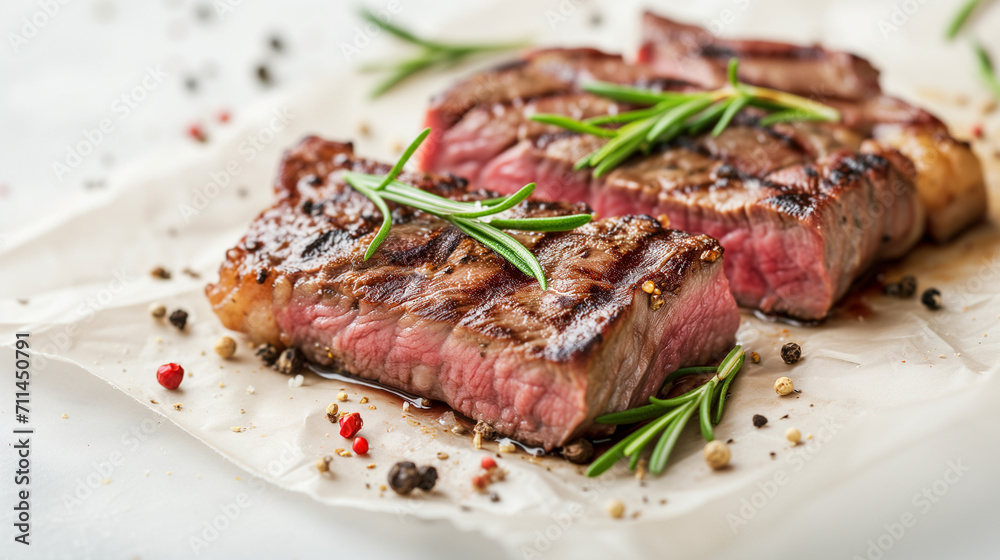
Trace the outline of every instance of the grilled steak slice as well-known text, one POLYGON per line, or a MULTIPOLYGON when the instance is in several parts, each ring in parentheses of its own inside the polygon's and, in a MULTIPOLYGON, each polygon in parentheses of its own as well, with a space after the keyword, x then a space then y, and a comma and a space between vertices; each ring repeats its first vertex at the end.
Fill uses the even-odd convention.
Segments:
POLYGON ((466 112, 477 106, 489 106, 564 92, 584 80, 611 81, 621 83, 643 83, 656 79, 656 74, 648 68, 623 64, 621 57, 590 48, 557 48, 531 51, 523 58, 476 75, 455 85, 432 99, 427 118, 428 125, 435 129, 451 128, 466 112))
POLYGON ((826 50, 818 46, 801 46, 778 42, 754 40, 724 40, 698 26, 684 24, 647 12, 642 17, 641 44, 637 59, 639 63, 651 66, 657 74, 693 82, 711 90, 726 84, 728 61, 735 56, 740 60, 739 77, 741 81, 757 84, 767 83, 771 87, 809 97, 834 97, 859 100, 878 95, 880 91, 878 71, 866 60, 848 53, 826 50))
POLYGON ((845 124, 796 123, 759 127, 759 115, 747 110, 721 135, 681 139, 646 157, 635 157, 603 179, 594 179, 588 170, 574 171, 571 165, 603 141, 532 123, 528 116, 540 110, 587 116, 599 110, 609 112, 629 109, 579 92, 578 86, 596 65, 608 78, 625 77, 660 87, 691 89, 682 82, 656 82, 656 78, 631 69, 620 58, 595 51, 536 52, 519 64, 504 67, 507 96, 533 91, 511 74, 523 69, 526 84, 544 71, 558 75, 567 89, 531 99, 491 100, 491 104, 471 108, 439 137, 434 150, 423 153, 422 165, 431 171, 463 173, 473 181, 507 193, 531 180, 539 184, 535 196, 547 200, 585 200, 601 215, 644 213, 667 216, 673 227, 716 236, 728 250, 725 266, 736 300, 742 305, 804 319, 821 319, 859 276, 877 260, 897 257, 906 252, 923 233, 923 215, 912 186, 913 166, 900 168, 907 160, 871 141, 856 127, 845 124), (567 59, 561 69, 555 62, 560 55, 567 59), (614 64, 623 69, 620 74, 609 71, 614 64))
POLYGON ((643 17, 642 42, 637 59, 667 77, 694 82, 712 89, 725 83, 728 59, 738 56, 740 79, 746 82, 792 92, 831 104, 841 111, 845 123, 872 137, 882 145, 894 148, 910 159, 916 176, 915 185, 928 214, 927 231, 933 240, 946 241, 984 217, 988 206, 984 179, 979 161, 967 143, 957 141, 936 117, 903 101, 882 95, 878 83, 878 72, 865 60, 847 53, 775 42, 720 39, 700 27, 682 24, 647 12, 643 17))
POLYGON ((502 192, 509 192, 526 176, 537 182, 542 197, 590 201, 601 216, 645 212, 665 215, 671 227, 714 235, 727 250, 725 269, 738 304, 803 319, 822 319, 850 286, 875 261, 901 256, 920 238, 924 215, 910 183, 879 153, 862 153, 841 149, 814 158, 793 143, 774 143, 771 152, 760 150, 759 136, 773 133, 747 126, 736 126, 716 138, 673 144, 645 158, 635 158, 599 180, 586 171, 573 171, 574 162, 600 145, 594 138, 576 135, 522 142, 491 163, 481 177, 502 192))
MULTIPOLYGON (((276 202, 255 220, 240 243, 228 251, 217 282, 205 290, 224 326, 248 334, 251 340, 301 348, 309 360, 447 403, 463 415, 492 424, 500 433, 550 450, 579 435, 603 432, 593 421, 596 416, 645 402, 674 368, 716 360, 731 346, 740 319, 722 270, 721 248, 714 239, 665 229, 651 217, 635 216, 600 220, 570 232, 514 234, 536 255, 550 280, 547 292, 504 259, 437 218, 390 203, 393 231, 371 260, 361 258, 379 226, 381 217, 373 204, 337 177, 341 169, 384 174, 390 167, 355 158, 350 145, 308 138, 286 155, 276 186, 276 202), (641 288, 649 280, 663 293, 654 299, 641 288)), ((420 173, 403 173, 403 181, 444 196, 471 200, 489 193, 467 191, 464 181, 420 173)), ((522 205, 521 215, 541 216, 586 211, 585 205, 535 202, 522 205)))

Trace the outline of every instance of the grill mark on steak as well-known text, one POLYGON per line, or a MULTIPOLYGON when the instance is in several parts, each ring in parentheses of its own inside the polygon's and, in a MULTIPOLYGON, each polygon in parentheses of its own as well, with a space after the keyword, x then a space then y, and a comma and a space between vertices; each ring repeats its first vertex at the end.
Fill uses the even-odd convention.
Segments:
POLYGON ((679 227, 713 235, 737 249, 736 259, 727 259, 726 268, 739 303, 809 320, 822 318, 855 278, 878 258, 892 258, 907 250, 921 234, 920 209, 915 204, 912 186, 885 158, 861 153, 881 150, 875 146, 864 147, 863 135, 843 124, 796 122, 760 127, 758 113, 748 109, 718 136, 681 137, 654 148, 648 156, 636 155, 602 179, 593 179, 588 171, 572 171, 574 161, 604 144, 605 140, 565 131, 547 132, 524 138, 472 174, 475 184, 488 185, 507 193, 528 180, 539 183, 535 195, 544 199, 588 200, 601 214, 614 215, 630 213, 665 214, 679 227), (876 219, 865 222, 853 214, 870 208, 876 219), (806 245, 781 247, 774 241, 751 241, 756 237, 806 245), (888 208, 878 209, 870 201, 888 198, 888 208), (784 234, 790 228, 805 228, 803 236, 784 234), (745 236, 748 241, 733 241, 734 235, 745 236), (843 215, 853 216, 845 225, 843 215))
MULTIPOLYGON (((308 138, 285 156, 275 189, 275 203, 252 223, 243 241, 228 251, 217 282, 205 288, 213 308, 226 327, 247 333, 253 341, 300 348, 309 360, 444 402, 469 417, 493 424, 501 434, 550 449, 580 435, 606 433, 607 428, 593 425, 595 416, 645 402, 672 369, 718 359, 732 343, 739 318, 719 261, 702 256, 722 252, 715 239, 668 230, 647 215, 604 219, 569 232, 512 232, 536 255, 550 280, 548 292, 496 254, 435 217, 389 204, 396 224, 378 252, 365 262, 362 255, 381 223, 373 203, 343 183, 340 170, 385 174, 390 167, 356 158, 348 145, 308 138), (665 287, 666 305, 653 312, 641 287, 648 280, 665 287), (253 273, 265 266, 269 276, 260 285, 253 273), (322 204, 325 212, 309 211, 322 204)), ((425 173, 404 172, 399 179, 429 191, 466 201, 494 194, 467 189, 464 182, 425 173)), ((529 202, 510 211, 515 216, 555 216, 587 210, 583 203, 529 202)))
POLYGON ((739 77, 743 81, 760 85, 762 80, 768 81, 770 87, 814 98, 864 99, 880 94, 878 71, 867 61, 849 53, 827 50, 814 45, 804 46, 768 41, 723 39, 700 27, 684 24, 647 12, 643 14, 641 44, 637 58, 640 63, 651 66, 662 75, 694 82, 708 88, 720 87, 726 83, 728 62, 732 58, 739 58, 739 77))
MULTIPOLYGON (((647 39, 639 58, 651 64, 633 67, 614 55, 586 49, 536 50, 503 76, 503 94, 483 104, 470 103, 453 123, 440 118, 437 104, 428 111, 428 125, 446 125, 436 149, 422 155, 422 169, 461 172, 474 183, 506 192, 530 180, 539 184, 535 197, 589 201, 601 214, 666 213, 675 226, 710 233, 738 251, 748 250, 763 255, 740 264, 738 254, 727 260, 727 272, 740 303, 809 320, 821 318, 851 283, 875 260, 900 257, 919 239, 925 226, 934 239, 946 239, 985 215, 985 187, 978 161, 967 146, 951 137, 942 123, 927 112, 879 93, 876 71, 863 59, 844 53, 763 41, 721 41, 694 27, 645 16, 647 39), (757 110, 746 108, 720 137, 683 138, 652 148, 650 155, 634 157, 606 178, 594 179, 587 170, 573 171, 570 164, 605 142, 527 121, 543 105, 578 119, 582 117, 564 108, 598 105, 578 89, 590 78, 636 85, 668 78, 665 87, 686 90, 720 86, 725 80, 725 62, 719 54, 740 53, 742 81, 813 97, 842 111, 842 123, 790 122, 761 127, 757 110), (824 286, 816 299, 799 287, 789 294, 784 286, 801 285, 800 272, 824 286), (773 251, 814 255, 790 260, 801 271, 779 262, 773 251), (811 247, 777 247, 782 239, 806 241, 811 247), (754 239, 766 234, 778 240, 767 247, 754 239), (809 233, 786 234, 797 223, 809 233), (865 154, 876 154, 889 163, 867 159, 865 154), (666 58, 669 52, 686 52, 684 57, 666 58), (732 213, 736 206, 745 208, 741 218, 732 213), (707 40, 692 44, 692 33, 707 40)), ((449 92, 436 101, 448 103, 449 92)), ((620 103, 614 110, 630 109, 620 103)), ((460 83, 451 92, 464 90, 460 83)))
POLYGON ((692 53, 709 58, 723 58, 728 66, 728 60, 734 57, 739 58, 750 53, 771 59, 806 60, 822 61, 828 53, 824 49, 816 47, 802 46, 786 49, 777 49, 765 53, 753 52, 746 48, 740 48, 719 44, 699 45, 692 49, 692 53))
POLYGON ((652 67, 659 73, 712 87, 726 83, 726 61, 717 54, 729 51, 740 58, 740 80, 758 85, 797 93, 831 105, 840 111, 843 123, 865 136, 870 136, 884 148, 900 152, 901 157, 886 154, 905 175, 906 158, 916 162, 921 171, 912 176, 918 195, 927 212, 926 226, 929 236, 936 241, 946 241, 985 217, 988 204, 984 177, 979 160, 967 145, 951 136, 946 125, 929 112, 881 93, 878 83, 878 72, 865 60, 848 53, 826 50, 816 46, 803 46, 767 41, 721 39, 696 26, 686 25, 648 13, 643 16, 642 44, 636 59, 652 67))

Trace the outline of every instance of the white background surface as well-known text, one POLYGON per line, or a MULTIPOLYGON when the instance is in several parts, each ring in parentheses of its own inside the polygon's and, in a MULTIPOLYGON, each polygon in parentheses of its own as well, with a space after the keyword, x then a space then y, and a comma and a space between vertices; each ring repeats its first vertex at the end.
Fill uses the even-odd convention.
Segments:
MULTIPOLYGON (((223 109, 238 115, 240 108, 277 92, 259 86, 253 68, 265 61, 280 87, 307 85, 315 76, 339 71, 347 65, 338 44, 354 39, 347 3, 243 3, 220 19, 209 2, 74 0, 14 54, 8 42, 0 53, 0 248, 43 219, 53 205, 73 204, 80 197, 99 196, 103 179, 131 160, 190 142, 184 129, 198 121, 214 132, 213 116, 223 109), (116 127, 79 167, 58 181, 50 165, 103 118, 112 119, 116 127), (138 84, 148 67, 160 67, 170 75, 123 120, 113 109, 115 99, 138 84), (277 34, 287 48, 281 54, 269 49, 268 38, 277 34), (200 87, 192 94, 183 83, 193 75, 200 87), (196 15, 207 6, 208 19, 196 15)), ((190 541, 243 491, 251 501, 201 556, 260 558, 358 555, 365 557, 493 557, 501 549, 475 535, 460 533, 446 525, 321 506, 302 496, 259 483, 169 423, 77 367, 53 363, 33 386, 36 433, 33 472, 35 487, 33 544, 28 555, 9 541, 11 484, 4 482, 1 506, 5 513, 0 555, 13 558, 172 558, 194 556, 190 541), (124 434, 154 423, 159 426, 136 446, 124 434), (123 459, 107 476, 92 477, 117 452, 123 459), (98 484, 87 497, 88 480, 111 478, 111 484, 98 484), (66 502, 83 485, 81 503, 66 502)), ((723 557, 851 557, 865 552, 867 539, 875 539, 904 512, 917 510, 912 496, 941 478, 950 459, 972 467, 883 557, 887 558, 995 558, 1000 551, 995 533, 995 498, 999 495, 996 415, 991 419, 962 417, 970 403, 955 401, 925 414, 949 420, 938 425, 930 420, 926 440, 874 465, 862 476, 814 497, 807 508, 786 511, 781 504, 795 500, 795 484, 774 498, 736 537, 726 536, 723 557)), ((896 2, 797 3, 791 2, 707 2, 693 21, 710 22, 727 7, 735 13, 734 32, 744 27, 791 39, 817 39, 838 46, 862 45, 864 55, 896 59, 913 44, 893 36, 879 44, 878 18, 888 18, 896 2)), ((909 58, 914 65, 956 70, 945 89, 975 88, 966 52, 942 46, 909 58)), ((535 23, 563 8, 571 18, 588 18, 597 11, 608 21, 637 20, 637 11, 616 4, 565 3, 541 2, 536 13, 524 14, 535 23)), ((442 2, 404 1, 403 21, 412 27, 431 29, 464 8, 442 2)), ((925 36, 936 42, 947 6, 920 8, 907 25, 909 38, 925 36)), ((11 2, 3 5, 2 32, 16 32, 39 8, 35 2, 11 2)), ((807 477, 838 466, 822 463, 822 453, 807 477)), ((5 427, 11 424, 7 388, 1 410, 5 427)), ((692 14, 693 8, 663 4, 664 12, 692 14)), ((977 398, 997 398, 997 383, 991 383, 977 398)), ((892 445, 891 439, 871 433, 872 445, 892 445)), ((9 480, 9 463, 5 454, 3 479, 9 480)), ((937 81, 933 72, 926 72, 928 85, 937 81)), ((10 363, 9 351, 2 350, 2 363, 10 363)), ((549 37, 558 41, 558 23, 549 37)))

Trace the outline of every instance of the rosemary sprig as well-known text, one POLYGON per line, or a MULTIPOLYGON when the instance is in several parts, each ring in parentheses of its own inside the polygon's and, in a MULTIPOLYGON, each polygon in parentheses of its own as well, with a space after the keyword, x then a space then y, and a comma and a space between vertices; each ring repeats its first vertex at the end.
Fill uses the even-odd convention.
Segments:
POLYGON ((967 0, 958 10, 946 29, 945 37, 949 40, 954 39, 965 24, 971 15, 982 2, 982 0, 967 0))
POLYGON ((659 92, 599 82, 584 85, 584 90, 610 99, 649 107, 613 115, 604 115, 580 121, 562 115, 540 114, 532 116, 533 120, 578 132, 610 139, 603 146, 576 162, 575 169, 592 167, 596 177, 603 176, 638 151, 647 153, 654 144, 667 142, 683 134, 698 134, 710 128, 712 135, 717 136, 725 129, 740 110, 747 106, 755 106, 771 112, 760 121, 763 126, 793 120, 839 121, 840 115, 836 109, 809 99, 785 92, 741 83, 737 77, 738 62, 735 58, 730 60, 728 71, 729 84, 716 90, 701 92, 659 92), (620 125, 620 128, 602 128, 602 125, 620 125))
POLYGON ((975 42, 973 45, 977 61, 977 65, 982 79, 990 89, 993 94, 996 98, 1000 99, 1000 81, 995 72, 991 59, 989 55, 981 43, 975 42))
POLYGON ((552 217, 514 218, 492 217, 514 207, 531 195, 536 183, 530 183, 515 193, 507 196, 472 202, 454 201, 416 188, 396 180, 406 163, 432 130, 427 127, 408 147, 387 175, 382 176, 346 171, 342 177, 353 188, 371 200, 382 214, 382 225, 367 249, 363 259, 368 260, 388 236, 392 224, 391 215, 386 200, 415 208, 451 223, 464 233, 496 252, 526 274, 535 277, 543 290, 547 289, 547 281, 541 265, 527 248, 502 229, 541 232, 570 230, 590 222, 592 214, 578 214, 552 217))
POLYGON ((654 475, 662 472, 683 429, 692 416, 697 412, 702 435, 706 442, 714 439, 713 427, 721 421, 728 389, 742 367, 745 355, 741 346, 736 345, 718 367, 697 367, 680 369, 668 376, 664 386, 684 375, 715 372, 714 376, 705 384, 682 395, 669 399, 650 398, 650 404, 601 416, 596 419, 597 423, 617 425, 652 420, 623 439, 595 460, 586 471, 587 477, 599 476, 624 457, 630 457, 629 468, 634 470, 643 451, 652 440, 660 436, 650 456, 649 471, 654 475))
POLYGON ((380 71, 387 70, 391 73, 372 90, 371 97, 378 97, 413 75, 435 66, 446 67, 459 63, 470 55, 515 49, 527 46, 527 43, 461 44, 449 44, 423 39, 404 29, 378 17, 370 11, 361 9, 361 17, 379 28, 400 39, 421 48, 421 52, 415 57, 392 63, 364 65, 361 71, 380 71))

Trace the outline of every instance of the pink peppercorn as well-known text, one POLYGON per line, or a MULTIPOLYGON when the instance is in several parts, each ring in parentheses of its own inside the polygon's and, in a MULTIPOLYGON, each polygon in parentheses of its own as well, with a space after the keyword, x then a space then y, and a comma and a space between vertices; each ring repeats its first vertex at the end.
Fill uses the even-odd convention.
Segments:
POLYGON ((354 441, 352 447, 353 451, 359 455, 363 455, 367 453, 369 449, 369 445, 367 441, 364 437, 357 437, 354 441))
POLYGON ((177 389, 183 380, 184 374, 184 369, 179 365, 175 363, 168 363, 159 367, 157 371, 157 379, 160 384, 167 389, 172 390, 177 389))
POLYGON ((354 412, 343 416, 339 419, 340 431, 340 435, 345 438, 352 438, 362 429, 363 423, 360 413, 354 412))

